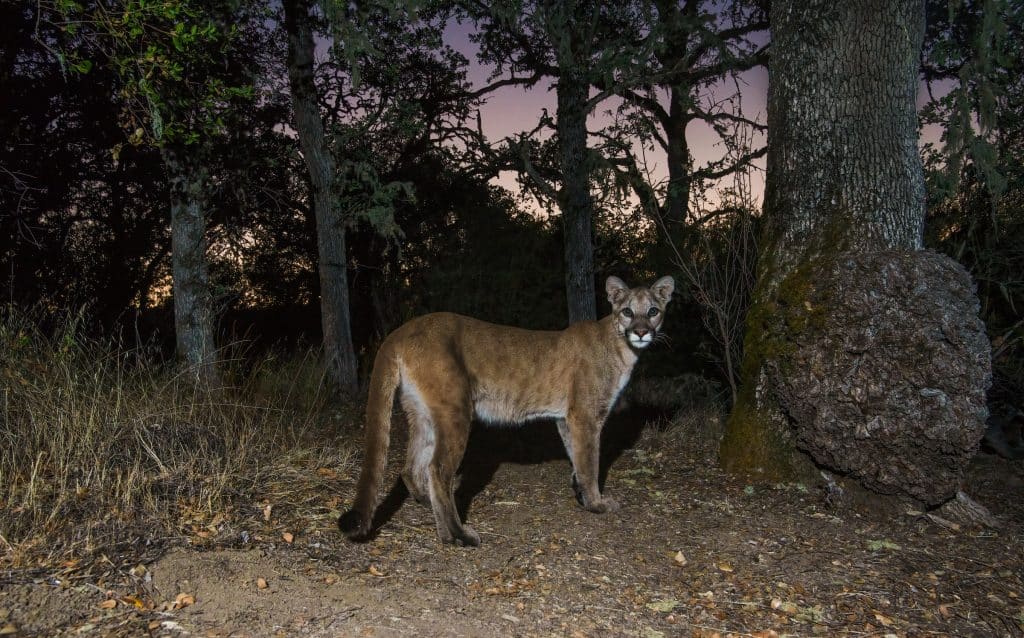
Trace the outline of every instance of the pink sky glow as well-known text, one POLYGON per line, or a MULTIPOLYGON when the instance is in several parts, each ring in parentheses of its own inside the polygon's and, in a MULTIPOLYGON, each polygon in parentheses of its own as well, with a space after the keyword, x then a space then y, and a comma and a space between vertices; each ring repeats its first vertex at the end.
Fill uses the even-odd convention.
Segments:
MULTIPOLYGON (((513 86, 500 88, 488 96, 485 106, 481 110, 481 120, 484 132, 492 143, 534 128, 545 108, 552 117, 556 109, 556 96, 554 90, 554 79, 545 79, 531 89, 513 86)), ((445 43, 461 53, 469 60, 469 78, 475 87, 485 86, 492 69, 476 62, 477 47, 468 38, 474 25, 451 23, 444 33, 445 43)), ((766 69, 755 69, 740 75, 744 115, 749 118, 764 123, 766 114, 767 74, 766 69)), ((687 133, 695 169, 724 157, 721 140, 711 127, 702 122, 696 121, 690 124, 687 133)), ((634 152, 647 160, 647 170, 658 180, 667 179, 666 157, 659 146, 641 150, 638 145, 634 152)), ((597 107, 588 120, 590 131, 597 130, 609 120, 605 112, 615 108, 616 102, 609 100, 597 107)), ((751 172, 751 190, 759 205, 764 187, 764 158, 755 162, 756 170, 751 172)), ((514 175, 509 171, 496 179, 496 183, 513 192, 520 192, 514 175)), ((710 95, 732 89, 723 85, 717 89, 712 87, 710 95)), ((754 143, 763 144, 765 140, 763 135, 758 135, 754 143)), ((712 200, 718 199, 711 193, 712 200)))

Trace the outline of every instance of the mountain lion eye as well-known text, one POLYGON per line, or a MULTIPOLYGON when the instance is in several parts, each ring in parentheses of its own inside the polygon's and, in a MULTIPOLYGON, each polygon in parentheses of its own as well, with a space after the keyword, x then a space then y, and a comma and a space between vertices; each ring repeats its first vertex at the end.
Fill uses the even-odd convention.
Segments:
POLYGON ((658 308, 654 307, 651 307, 648 312, 648 316, 652 318, 657 316, 660 312, 658 308))
POLYGON ((623 308, 621 312, 623 316, 627 317, 628 318, 632 318, 634 315, 633 311, 629 308, 623 308))

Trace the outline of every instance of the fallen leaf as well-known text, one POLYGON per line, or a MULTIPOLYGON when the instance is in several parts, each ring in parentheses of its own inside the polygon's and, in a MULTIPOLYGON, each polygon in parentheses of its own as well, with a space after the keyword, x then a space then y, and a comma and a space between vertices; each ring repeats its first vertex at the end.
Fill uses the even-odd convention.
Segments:
POLYGON ((654 629, 650 627, 644 627, 641 633, 641 638, 665 638, 665 633, 654 629))
POLYGON ((272 504, 266 504, 263 509, 263 516, 265 521, 269 522, 271 517, 272 509, 272 504))
POLYGON ((723 563, 718 564, 718 569, 724 572, 730 573, 734 571, 732 566, 728 563, 723 563))
POLYGON ((282 539, 287 543, 291 544, 292 543, 294 539, 294 535, 292 533, 288 532, 284 532, 282 535, 282 539))
POLYGON ((628 476, 640 475, 655 476, 654 470, 648 467, 641 467, 627 470, 623 473, 628 476))
POLYGON ((267 588, 268 587, 268 583, 267 582, 264 578, 260 577, 261 578, 257 578, 256 583, 258 589, 262 590, 267 588))
POLYGON ((160 622, 160 626, 167 630, 179 632, 184 634, 188 634, 187 633, 182 626, 175 622, 170 620, 164 620, 160 622))
POLYGON ((945 618, 949 618, 952 614, 950 607, 954 604, 950 603, 939 604, 938 609, 939 613, 945 618))
POLYGON ((888 540, 869 540, 867 544, 870 551, 878 551, 882 549, 895 550, 901 550, 902 548, 897 544, 888 540))
POLYGON ((16 626, 12 623, 8 623, 1 627, 0 628, 0 635, 11 635, 16 634, 18 630, 17 630, 16 626))
POLYGON ((102 609, 114 609, 117 605, 117 601, 114 599, 108 599, 99 603, 98 607, 102 609))
POLYGON ((681 551, 677 551, 673 557, 674 562, 680 566, 685 566, 688 562, 684 555, 683 555, 681 551))
POLYGON ((372 575, 379 577, 383 577, 385 576, 384 572, 375 565, 371 564, 369 567, 368 572, 372 575))
POLYGON ((336 575, 330 574, 331 575, 327 575, 324 579, 325 584, 330 585, 334 584, 338 581, 338 577, 336 575))
POLYGON ((646 607, 652 610, 660 612, 669 612, 675 609, 679 604, 678 600, 670 599, 665 599, 663 600, 655 601, 647 603, 646 607))
POLYGON ((894 621, 890 618, 878 612, 874 612, 874 617, 884 626, 888 627, 893 625, 894 621))
POLYGON ((130 575, 140 578, 144 576, 147 572, 147 568, 143 564, 139 564, 129 570, 130 575))
POLYGON ((799 608, 795 616, 799 620, 810 623, 819 624, 823 622, 825 618, 825 614, 821 606, 816 605, 809 607, 799 608))
POLYGON ((134 596, 125 596, 121 598, 122 602, 123 602, 133 606, 138 609, 145 609, 146 607, 145 603, 140 599, 134 596))
POLYGON ((778 598, 774 598, 771 602, 771 608, 789 614, 795 614, 799 608, 795 603, 784 601, 778 598))
POLYGON ((174 603, 174 608, 179 609, 195 604, 195 598, 193 595, 185 593, 179 593, 176 597, 174 603))

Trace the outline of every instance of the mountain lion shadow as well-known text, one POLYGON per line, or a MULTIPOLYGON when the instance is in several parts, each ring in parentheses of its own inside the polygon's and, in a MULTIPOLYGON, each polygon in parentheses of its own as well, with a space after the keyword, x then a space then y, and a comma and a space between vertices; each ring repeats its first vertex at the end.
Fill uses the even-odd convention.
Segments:
MULTIPOLYGON (((487 487, 502 464, 536 465, 555 460, 567 460, 567 454, 553 419, 542 419, 515 426, 486 425, 474 422, 459 473, 460 480, 455 494, 456 504, 460 517, 466 521, 473 499, 487 487)), ((614 413, 609 416, 602 433, 599 484, 603 491, 609 469, 627 449, 636 444, 644 425, 652 416, 648 410, 634 408, 614 413)), ((410 495, 399 476, 381 503, 374 516, 372 538, 395 515, 410 495)), ((401 440, 394 441, 392 448, 396 461, 404 463, 406 428, 395 428, 402 431, 401 440)), ((571 470, 567 470, 562 486, 569 497, 573 494, 570 482, 571 470)))

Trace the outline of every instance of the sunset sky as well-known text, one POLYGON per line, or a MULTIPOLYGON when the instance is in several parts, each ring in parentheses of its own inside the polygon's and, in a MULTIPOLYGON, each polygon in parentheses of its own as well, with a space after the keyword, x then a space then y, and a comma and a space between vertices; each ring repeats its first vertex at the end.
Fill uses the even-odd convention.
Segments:
MULTIPOLYGON (((554 90, 554 79, 546 79, 530 90, 514 86, 499 89, 490 95, 481 113, 483 128, 492 143, 535 127, 544 108, 554 117, 556 108, 556 96, 554 90)), ((445 42, 470 60, 470 79, 475 86, 485 86, 492 68, 478 64, 476 59, 477 47, 468 39, 475 27, 469 23, 460 24, 452 22, 445 31, 445 42)), ((762 122, 766 120, 767 72, 764 68, 749 71, 741 75, 743 107, 746 117, 762 122)), ((724 153, 719 138, 711 128, 702 122, 692 122, 688 130, 688 135, 695 162, 695 168, 721 158, 724 153)), ((664 154, 659 147, 646 153, 652 174, 663 178, 667 176, 664 154)), ((763 192, 764 180, 764 158, 754 164, 759 168, 751 176, 752 191, 759 203, 763 192)), ((607 100, 590 117, 590 130, 598 128, 605 117, 604 112, 617 106, 615 101, 607 100)), ((514 191, 518 191, 513 174, 507 173, 497 180, 499 184, 514 191)), ((762 144, 765 137, 759 136, 762 144)))
MULTIPOLYGON (((556 98, 553 78, 543 81, 532 89, 517 87, 504 87, 491 94, 481 112, 483 128, 493 144, 504 138, 534 128, 544 108, 553 116, 556 108, 556 98)), ((745 117, 765 123, 768 82, 768 69, 758 68, 741 74, 742 101, 745 117)), ((466 56, 470 63, 470 79, 477 87, 486 85, 491 68, 479 64, 476 59, 477 47, 468 39, 475 26, 469 23, 460 24, 452 22, 445 31, 445 42, 466 56)), ((696 168, 719 159, 724 155, 718 135, 706 124, 695 120, 689 127, 688 136, 696 168)), ((759 204, 763 195, 765 158, 755 161, 755 168, 751 175, 751 192, 759 204)), ((651 162, 649 167, 654 175, 664 178, 667 174, 664 155, 659 147, 645 154, 651 162)), ((616 103, 610 99, 591 115, 591 130, 598 128, 605 117, 604 112, 615 108, 616 103)), ((922 131, 921 144, 939 141, 942 128, 931 125, 922 131)), ((503 186, 518 193, 514 175, 507 172, 496 181, 503 186)), ((918 108, 927 102, 928 96, 923 87, 918 92, 918 108)), ((939 86, 932 89, 940 94, 949 88, 939 86)), ((757 141, 764 144, 767 138, 760 134, 757 141)))

